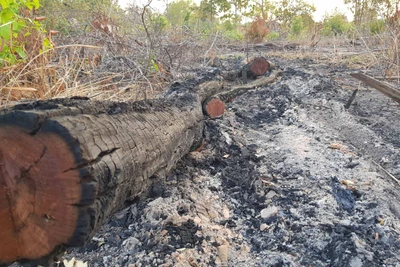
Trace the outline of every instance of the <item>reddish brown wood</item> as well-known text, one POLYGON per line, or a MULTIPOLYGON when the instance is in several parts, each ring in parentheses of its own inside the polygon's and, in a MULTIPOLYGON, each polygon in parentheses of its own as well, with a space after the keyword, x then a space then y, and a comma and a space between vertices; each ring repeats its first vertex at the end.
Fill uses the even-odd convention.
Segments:
POLYGON ((206 114, 211 118, 219 118, 223 116, 225 109, 225 102, 221 101, 220 99, 216 97, 212 97, 203 104, 203 109, 206 114))
POLYGON ((74 204, 80 203, 81 190, 78 171, 71 169, 74 165, 74 158, 67 145, 60 137, 50 133, 39 133, 33 136, 18 127, 12 126, 2 126, 0 130, 0 256, 1 262, 10 262, 23 258, 36 259, 51 252, 60 244, 66 244, 73 235, 77 225, 78 211, 74 204))
POLYGON ((175 165, 180 158, 199 145, 202 139, 203 115, 199 98, 190 96, 177 101, 159 100, 127 103, 97 102, 84 99, 60 99, 31 103, 0 111, 0 266, 16 261, 27 262, 33 266, 52 266, 51 262, 62 248, 84 245, 113 213, 129 202, 145 194, 150 186, 164 177, 175 165))
POLYGON ((270 64, 264 57, 257 57, 253 59, 249 62, 249 63, 243 66, 242 69, 238 75, 240 77, 252 78, 253 79, 259 76, 265 75, 267 71, 270 70, 271 65, 270 64))
POLYGON ((251 62, 250 63, 250 70, 254 75, 259 76, 264 75, 269 69, 270 65, 268 61, 265 58, 259 57, 257 58, 256 58, 251 62))

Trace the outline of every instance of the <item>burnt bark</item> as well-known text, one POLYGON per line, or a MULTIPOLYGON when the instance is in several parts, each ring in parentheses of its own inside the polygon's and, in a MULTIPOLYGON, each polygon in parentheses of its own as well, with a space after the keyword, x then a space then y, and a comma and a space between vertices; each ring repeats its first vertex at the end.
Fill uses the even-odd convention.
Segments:
POLYGON ((61 246, 80 246, 93 236, 95 232, 112 213, 124 206, 126 202, 134 199, 144 193, 156 179, 172 169, 180 158, 202 141, 203 117, 200 98, 190 95, 182 99, 125 103, 99 102, 87 100, 74 100, 68 99, 40 102, 29 105, 20 105, 0 113, 0 263, 10 263, 14 261, 39 259, 57 250, 61 246))

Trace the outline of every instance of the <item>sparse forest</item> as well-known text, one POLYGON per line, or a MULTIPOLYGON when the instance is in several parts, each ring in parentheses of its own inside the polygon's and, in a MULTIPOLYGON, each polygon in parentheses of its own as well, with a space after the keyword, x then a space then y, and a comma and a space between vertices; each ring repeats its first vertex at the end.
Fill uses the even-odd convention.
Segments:
POLYGON ((307 0, 157 0, 133 1, 123 6, 116 0, 0 0, 0 266, 119 267, 298 266, 400 266, 400 45, 400 0, 342 0, 350 12, 334 9, 326 12, 321 20, 314 17, 320 7, 307 0))

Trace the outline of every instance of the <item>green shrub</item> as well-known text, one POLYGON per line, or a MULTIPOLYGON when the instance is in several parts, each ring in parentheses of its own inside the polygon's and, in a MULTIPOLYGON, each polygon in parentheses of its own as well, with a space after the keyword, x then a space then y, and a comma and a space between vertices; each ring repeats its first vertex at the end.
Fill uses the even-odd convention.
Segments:
POLYGON ((267 36, 267 40, 271 40, 270 41, 279 39, 280 36, 278 32, 270 32, 267 36))
POLYGON ((292 22, 291 21, 290 28, 290 34, 293 36, 298 36, 304 31, 305 27, 304 28, 303 18, 300 16, 296 16, 292 22))
POLYGON ((323 27, 321 33, 324 35, 330 36, 335 35, 340 35, 348 32, 351 28, 351 24, 347 21, 347 17, 342 13, 336 11, 331 15, 326 16, 323 23, 323 27))
POLYGON ((239 31, 235 30, 231 31, 225 31, 223 34, 223 36, 227 37, 228 39, 235 40, 243 40, 244 38, 244 37, 239 31))
POLYGON ((370 33, 374 35, 382 33, 385 29, 385 21, 382 19, 377 19, 379 20, 375 20, 369 23, 369 29, 370 33))
POLYGON ((166 17, 162 15, 153 15, 151 18, 151 24, 155 31, 160 32, 166 29, 166 28, 169 24, 169 23, 166 17))
POLYGON ((238 25, 229 20, 228 20, 224 22, 218 27, 220 31, 221 31, 223 36, 229 39, 234 40, 243 40, 244 38, 243 34, 240 33, 238 25))

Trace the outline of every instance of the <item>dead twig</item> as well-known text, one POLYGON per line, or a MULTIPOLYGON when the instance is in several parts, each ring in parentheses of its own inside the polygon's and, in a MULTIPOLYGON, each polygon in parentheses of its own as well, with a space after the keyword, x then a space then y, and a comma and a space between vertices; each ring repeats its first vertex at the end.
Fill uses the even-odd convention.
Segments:
POLYGON ((147 8, 151 5, 152 1, 153 0, 149 0, 147 4, 143 7, 143 10, 141 14, 141 18, 144 29, 146 33, 146 35, 150 45, 150 51, 154 50, 153 49, 153 43, 150 34, 148 30, 148 28, 145 22, 145 15, 147 8))
POLYGON ((358 91, 358 89, 357 89, 355 90, 354 90, 351 96, 348 101, 344 107, 346 110, 350 108, 351 105, 355 98, 358 91))
POLYGON ((394 181, 399 185, 400 185, 400 180, 398 179, 384 168, 378 163, 373 160, 371 161, 377 166, 384 172, 394 181))
POLYGON ((204 66, 208 65, 211 59, 206 63, 206 61, 205 63, 208 53, 210 52, 214 45, 217 39, 219 32, 217 31, 213 41, 211 45, 207 51, 206 52, 204 56, 203 66, 204 66))

